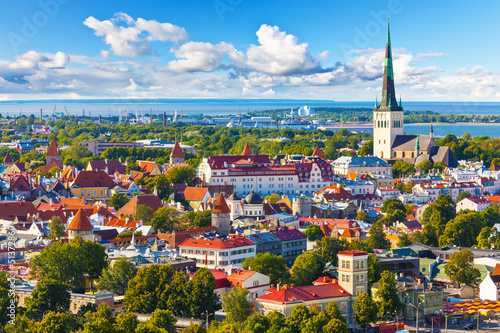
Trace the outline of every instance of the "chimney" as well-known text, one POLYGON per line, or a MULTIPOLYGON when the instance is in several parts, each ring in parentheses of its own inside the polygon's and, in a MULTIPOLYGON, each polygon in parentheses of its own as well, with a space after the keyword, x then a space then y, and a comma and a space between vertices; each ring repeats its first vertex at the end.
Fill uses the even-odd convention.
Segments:
POLYGON ((291 284, 290 287, 290 289, 293 289, 295 286, 295 284, 291 284))
POLYGON ((278 283, 276 287, 276 290, 279 291, 280 289, 280 284, 278 283))

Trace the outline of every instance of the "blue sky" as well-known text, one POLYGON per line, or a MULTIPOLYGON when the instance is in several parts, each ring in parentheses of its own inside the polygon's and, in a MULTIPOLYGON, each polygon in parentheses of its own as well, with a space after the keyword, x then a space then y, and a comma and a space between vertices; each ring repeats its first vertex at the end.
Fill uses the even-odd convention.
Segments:
POLYGON ((500 44, 499 1, 425 1, 407 0, 371 1, 219 0, 200 1, 188 0, 99 1, 55 0, 22 1, 1 3, 0 43, 0 99, 110 98, 284 98, 350 100, 374 100, 380 92, 387 17, 390 17, 395 70, 396 91, 406 101, 500 101, 500 71, 498 59, 500 44))

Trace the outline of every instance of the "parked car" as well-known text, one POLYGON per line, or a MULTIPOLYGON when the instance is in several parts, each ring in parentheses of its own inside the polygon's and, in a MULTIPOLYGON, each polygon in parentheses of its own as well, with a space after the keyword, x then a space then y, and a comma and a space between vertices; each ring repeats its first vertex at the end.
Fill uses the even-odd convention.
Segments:
POLYGON ((462 328, 465 330, 476 330, 477 326, 475 323, 470 323, 466 325, 462 328))

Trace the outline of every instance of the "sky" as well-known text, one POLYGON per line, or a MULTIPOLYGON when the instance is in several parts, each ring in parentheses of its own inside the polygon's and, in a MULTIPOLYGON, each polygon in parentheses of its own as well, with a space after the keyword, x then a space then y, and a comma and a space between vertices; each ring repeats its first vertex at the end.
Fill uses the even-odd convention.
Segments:
POLYGON ((396 91, 403 101, 500 101, 500 37, 499 2, 495 0, 471 1, 364 0, 350 1, 324 0, 251 0, 100 0, 25 0, 1 2, 0 10, 0 100, 119 98, 242 98, 310 99, 344 101, 380 101, 388 17, 390 21, 396 91))

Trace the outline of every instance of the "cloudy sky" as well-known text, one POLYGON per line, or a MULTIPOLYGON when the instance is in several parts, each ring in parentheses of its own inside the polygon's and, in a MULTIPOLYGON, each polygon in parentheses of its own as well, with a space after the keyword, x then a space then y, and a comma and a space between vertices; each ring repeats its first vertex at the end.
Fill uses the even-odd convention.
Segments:
POLYGON ((4 1, 0 4, 2 16, 0 22, 0 100, 77 98, 252 98, 319 99, 343 101, 370 101, 380 94, 387 21, 390 17, 397 94, 405 101, 500 101, 500 65, 498 59, 500 44, 499 2, 495 0, 473 1, 360 0, 356 1, 313 0, 309 1, 283 0, 100 0, 23 0, 22 2, 4 1))

